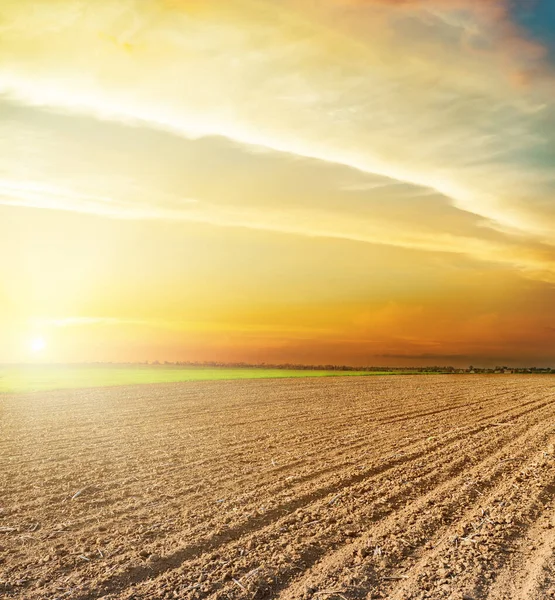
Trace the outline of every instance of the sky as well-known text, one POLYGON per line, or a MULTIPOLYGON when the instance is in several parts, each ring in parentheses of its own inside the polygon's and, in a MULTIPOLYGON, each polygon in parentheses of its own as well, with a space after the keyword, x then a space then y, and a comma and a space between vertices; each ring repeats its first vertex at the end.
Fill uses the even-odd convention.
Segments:
POLYGON ((0 15, 0 362, 205 361, 371 365, 555 365, 555 2, 547 0, 1 0, 0 15))

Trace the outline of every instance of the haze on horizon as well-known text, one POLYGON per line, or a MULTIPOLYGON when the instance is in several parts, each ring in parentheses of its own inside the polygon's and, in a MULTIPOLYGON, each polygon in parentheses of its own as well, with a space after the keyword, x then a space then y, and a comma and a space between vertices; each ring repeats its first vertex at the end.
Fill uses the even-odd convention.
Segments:
POLYGON ((555 4, 550 0, 98 0, 4 0, 0 5, 0 272, 0 363, 175 360, 407 365, 418 364, 555 364, 555 4))

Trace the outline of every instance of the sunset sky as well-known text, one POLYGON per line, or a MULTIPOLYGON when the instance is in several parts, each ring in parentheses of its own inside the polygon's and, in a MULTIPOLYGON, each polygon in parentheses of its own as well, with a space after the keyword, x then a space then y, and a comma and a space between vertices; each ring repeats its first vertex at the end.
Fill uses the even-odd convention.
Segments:
POLYGON ((545 0, 1 0, 0 11, 0 362, 204 360, 382 365, 555 364, 555 1, 545 0))

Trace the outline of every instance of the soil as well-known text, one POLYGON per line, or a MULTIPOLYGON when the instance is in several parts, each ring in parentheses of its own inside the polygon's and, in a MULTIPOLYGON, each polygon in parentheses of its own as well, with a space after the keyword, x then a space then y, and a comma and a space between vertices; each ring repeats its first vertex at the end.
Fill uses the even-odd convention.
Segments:
POLYGON ((535 600, 555 597, 555 377, 454 375, 200 382, 57 391, 0 396, 0 597, 39 600, 223 599, 328 600, 380 599, 535 600))

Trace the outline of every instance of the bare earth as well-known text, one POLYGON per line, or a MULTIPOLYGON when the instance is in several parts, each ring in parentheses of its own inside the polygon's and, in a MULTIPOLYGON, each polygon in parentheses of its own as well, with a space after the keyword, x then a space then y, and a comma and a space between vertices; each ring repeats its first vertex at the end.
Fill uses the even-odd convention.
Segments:
POLYGON ((394 600, 428 598, 533 600, 555 597, 555 376, 474 376, 470 375, 239 381, 166 384, 0 396, 0 598, 89 600, 98 599, 326 599, 388 598, 394 600))

